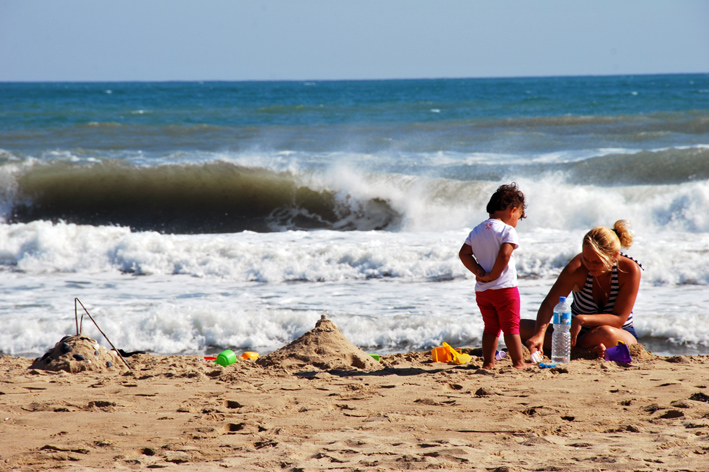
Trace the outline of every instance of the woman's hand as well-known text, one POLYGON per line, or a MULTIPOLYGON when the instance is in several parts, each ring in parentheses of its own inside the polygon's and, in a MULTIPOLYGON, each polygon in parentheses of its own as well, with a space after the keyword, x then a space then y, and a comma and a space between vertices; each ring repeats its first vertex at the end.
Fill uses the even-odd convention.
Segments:
POLYGON ((577 342, 578 336, 583 326, 582 321, 580 316, 572 317, 572 321, 570 331, 570 340, 571 348, 574 348, 577 342))
POLYGON ((544 332, 540 333, 536 333, 527 340, 525 344, 529 349, 531 354, 537 351, 543 352, 544 338, 544 332))

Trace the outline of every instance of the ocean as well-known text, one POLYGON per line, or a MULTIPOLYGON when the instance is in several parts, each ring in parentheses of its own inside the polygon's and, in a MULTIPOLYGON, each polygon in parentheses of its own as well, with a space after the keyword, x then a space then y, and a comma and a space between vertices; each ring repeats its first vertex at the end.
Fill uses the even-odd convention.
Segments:
MULTIPOLYGON (((627 252, 645 266, 633 319, 642 344, 659 355, 709 353, 709 74, 641 76, 355 81, 100 83, 0 83, 0 354, 32 357, 41 355, 67 334, 76 334, 77 298, 117 349, 165 354, 213 354, 225 349, 271 352, 311 329, 322 314, 330 318, 352 342, 369 352, 388 353, 430 349, 444 341, 455 346, 480 346, 483 324, 474 297, 474 279, 456 256, 470 229, 486 218, 485 204, 498 185, 515 181, 528 198, 527 216, 517 227, 521 243, 515 253, 524 318, 532 318, 561 269, 581 248, 582 237, 590 228, 627 218, 632 224, 636 241, 627 252)), ((84 315, 83 331, 107 346, 105 338, 84 315)))

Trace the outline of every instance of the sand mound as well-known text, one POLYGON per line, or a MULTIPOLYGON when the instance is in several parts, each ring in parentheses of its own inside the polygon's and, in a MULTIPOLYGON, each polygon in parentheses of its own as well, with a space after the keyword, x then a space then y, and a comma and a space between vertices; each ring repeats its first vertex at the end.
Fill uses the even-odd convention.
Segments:
POLYGON ((128 369, 116 352, 99 345, 94 339, 81 335, 66 336, 61 340, 41 358, 37 358, 29 368, 35 369, 57 371, 63 370, 72 373, 84 371, 122 372, 128 369))
POLYGON ((628 346, 631 357, 634 361, 643 361, 652 359, 658 357, 651 352, 646 350, 642 344, 638 343, 628 346))
POLYGON ((263 366, 278 366, 287 369, 300 369, 310 365, 325 370, 341 369, 350 371, 354 368, 366 370, 373 370, 381 368, 380 364, 369 355, 349 341, 335 325, 323 315, 314 328, 287 345, 259 359, 257 363, 263 366))

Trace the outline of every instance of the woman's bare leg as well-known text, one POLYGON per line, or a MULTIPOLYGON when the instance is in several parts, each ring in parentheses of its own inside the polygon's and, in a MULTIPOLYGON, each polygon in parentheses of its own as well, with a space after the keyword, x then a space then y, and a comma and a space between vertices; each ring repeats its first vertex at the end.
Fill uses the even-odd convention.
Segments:
POLYGON ((622 341, 627 345, 637 344, 637 341, 633 335, 622 329, 605 325, 594 328, 583 336, 579 341, 576 347, 596 353, 599 357, 603 357, 606 348, 616 346, 618 341, 622 341))

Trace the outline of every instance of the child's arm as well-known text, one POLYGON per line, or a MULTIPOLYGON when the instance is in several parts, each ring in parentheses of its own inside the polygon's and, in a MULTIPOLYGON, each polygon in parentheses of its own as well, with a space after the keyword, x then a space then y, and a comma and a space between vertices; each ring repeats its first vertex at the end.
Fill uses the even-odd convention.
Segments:
POLYGON ((464 243, 461 248, 459 252, 459 257, 463 264, 467 269, 478 277, 485 276, 486 272, 482 266, 478 263, 473 253, 472 247, 468 244, 464 243))
POLYGON ((489 282, 495 280, 499 277, 507 266, 511 257, 512 253, 515 249, 515 245, 508 243, 503 243, 500 247, 494 266, 490 272, 479 277, 481 282, 489 282))

